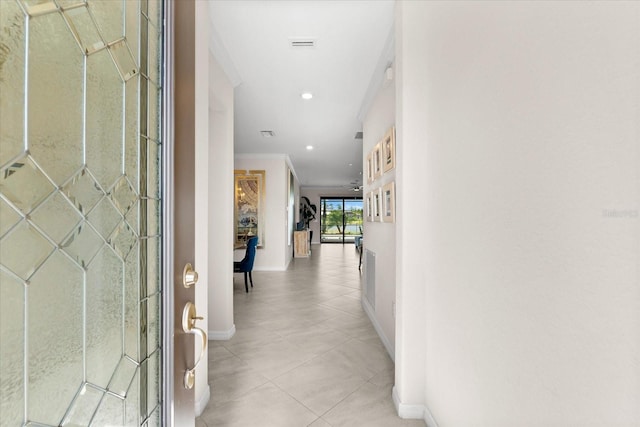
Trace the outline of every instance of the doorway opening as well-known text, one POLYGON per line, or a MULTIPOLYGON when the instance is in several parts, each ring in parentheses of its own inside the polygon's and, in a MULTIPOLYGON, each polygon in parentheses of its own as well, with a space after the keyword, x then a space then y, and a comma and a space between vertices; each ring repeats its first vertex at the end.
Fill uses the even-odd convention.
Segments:
POLYGON ((363 209, 362 198, 358 197, 321 197, 321 227, 320 239, 321 243, 351 243, 355 242, 356 238, 362 236, 363 214, 363 209))

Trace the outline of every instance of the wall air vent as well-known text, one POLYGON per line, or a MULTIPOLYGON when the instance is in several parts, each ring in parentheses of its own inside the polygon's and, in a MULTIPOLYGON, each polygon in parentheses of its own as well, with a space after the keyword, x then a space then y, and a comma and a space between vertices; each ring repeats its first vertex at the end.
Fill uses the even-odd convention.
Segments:
POLYGON ((363 138, 363 132, 361 131, 357 132, 356 133, 354 139, 358 140, 362 140, 363 138))
POLYGON ((314 48, 316 43, 315 39, 305 38, 298 38, 294 39, 289 39, 290 45, 293 48, 314 48))

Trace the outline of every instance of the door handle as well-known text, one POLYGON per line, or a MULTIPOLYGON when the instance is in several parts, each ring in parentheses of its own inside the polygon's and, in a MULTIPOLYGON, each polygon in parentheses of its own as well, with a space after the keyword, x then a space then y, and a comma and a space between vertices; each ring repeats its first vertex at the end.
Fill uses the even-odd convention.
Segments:
POLYGON ((187 390, 193 388, 195 381, 195 370, 200 362, 203 358, 207 347, 207 335, 205 331, 195 326, 196 320, 203 320, 203 317, 196 316, 196 307, 192 302, 188 302, 184 305, 182 320, 182 327, 184 332, 187 333, 197 335, 201 338, 201 350, 198 358, 197 358, 193 368, 186 370, 184 377, 184 386, 187 390))
POLYGON ((194 270, 192 265, 189 263, 187 263, 184 268, 183 273, 183 285, 185 288, 189 288, 197 283, 198 279, 198 273, 194 270))

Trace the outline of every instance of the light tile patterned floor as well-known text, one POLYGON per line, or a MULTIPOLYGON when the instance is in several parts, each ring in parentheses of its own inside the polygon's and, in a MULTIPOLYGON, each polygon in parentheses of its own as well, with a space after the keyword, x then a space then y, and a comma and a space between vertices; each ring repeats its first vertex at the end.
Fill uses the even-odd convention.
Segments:
POLYGON ((209 383, 211 387, 211 399, 203 414, 196 421, 196 427, 234 426, 239 427, 295 427, 426 426, 422 420, 402 420, 397 416, 391 397, 394 374, 394 365, 360 304, 361 277, 358 268, 358 254, 352 245, 313 245, 310 259, 295 258, 286 272, 253 272, 254 288, 246 295, 242 275, 236 275, 234 282, 234 301, 236 334, 230 341, 210 341, 209 358, 209 383))

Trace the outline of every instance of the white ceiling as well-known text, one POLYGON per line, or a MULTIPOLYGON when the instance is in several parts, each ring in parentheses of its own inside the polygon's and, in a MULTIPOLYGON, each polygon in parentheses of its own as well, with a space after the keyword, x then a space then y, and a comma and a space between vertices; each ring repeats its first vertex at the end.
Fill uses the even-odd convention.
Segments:
POLYGON ((287 1, 228 1, 217 0, 209 2, 212 22, 211 49, 235 86, 235 153, 288 154, 302 186, 343 186, 355 181, 362 184, 362 140, 355 140, 355 133, 362 130, 361 118, 383 78, 384 71, 392 60, 393 46, 392 28, 394 0, 322 1, 305 0, 287 1), (315 39, 316 46, 312 48, 291 48, 290 39, 315 39), (261 130, 272 130, 276 136, 267 139, 261 136, 261 130), (313 99, 306 101, 299 96, 304 92, 312 92, 313 99), (307 144, 315 147, 310 152, 306 148, 307 144))

